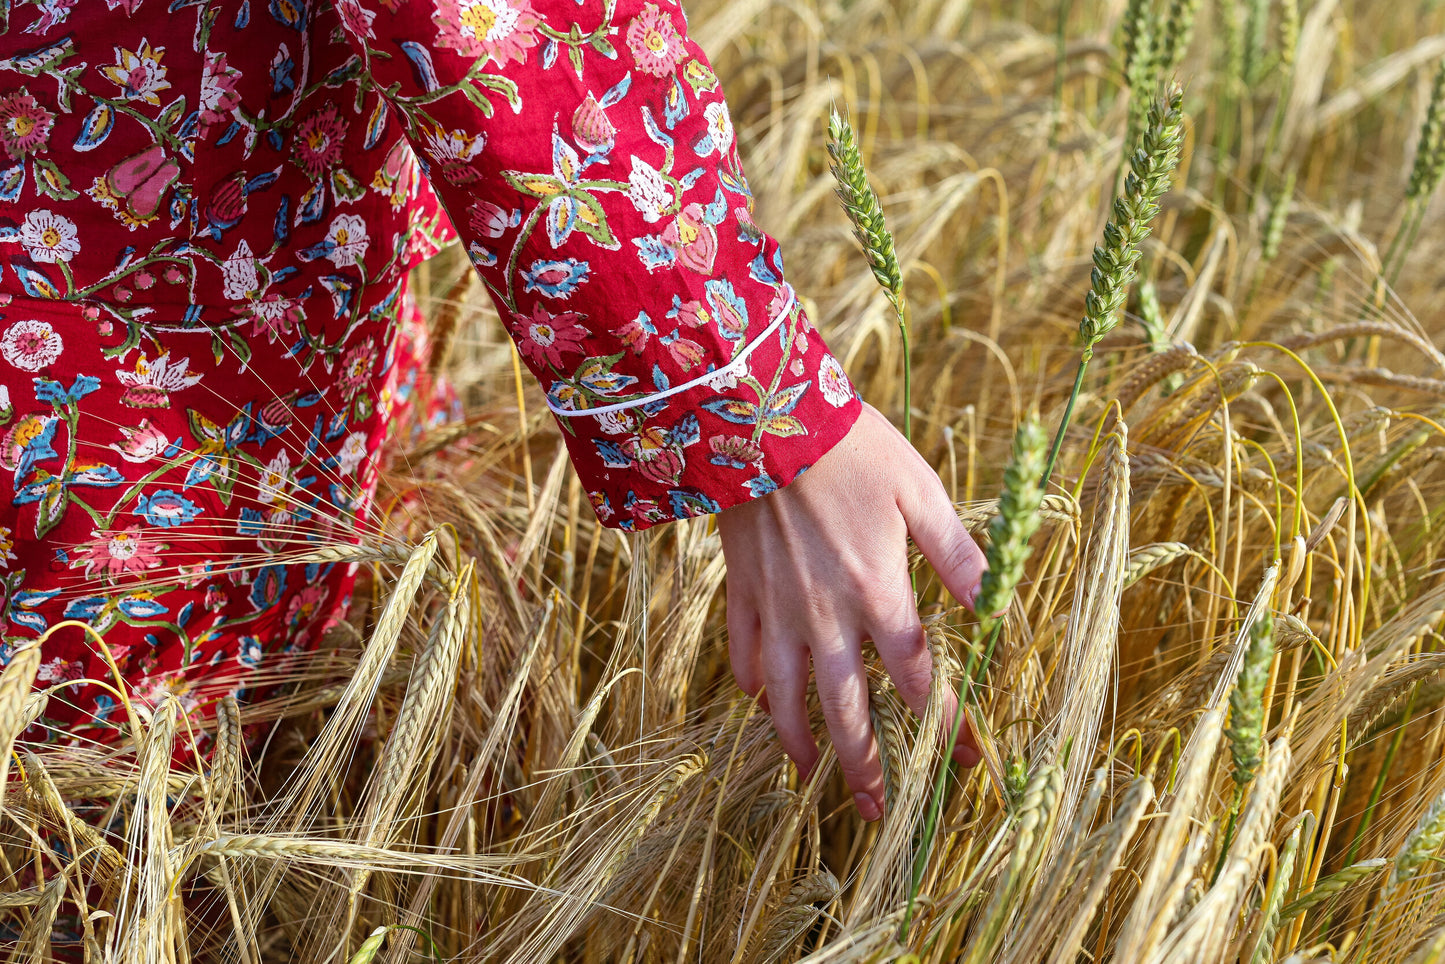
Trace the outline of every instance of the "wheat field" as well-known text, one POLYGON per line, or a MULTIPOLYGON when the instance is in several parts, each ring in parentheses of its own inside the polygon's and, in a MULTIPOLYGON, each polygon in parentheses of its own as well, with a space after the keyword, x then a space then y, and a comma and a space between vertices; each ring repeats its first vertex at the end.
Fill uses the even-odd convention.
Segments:
POLYGON ((0 877, 27 884, 0 890, 0 947, 14 961, 49 960, 58 918, 78 920, 91 962, 768 962, 1426 962, 1445 960, 1445 655, 1442 565, 1445 366, 1438 183, 1445 170, 1445 9, 1431 0, 1110 0, 695 0, 689 23, 726 85, 762 225, 782 239, 791 280, 868 401, 904 422, 1000 571, 1008 614, 981 627, 920 564, 916 587, 937 669, 930 714, 914 719, 874 661, 871 710, 887 774, 887 817, 862 823, 828 754, 805 783, 781 754, 765 714, 734 687, 727 666, 720 543, 705 519, 629 536, 597 525, 535 385, 522 383, 504 332, 454 250, 420 269, 437 356, 464 395, 465 420, 395 440, 379 514, 360 545, 313 549, 368 570, 351 616, 315 655, 294 661, 270 700, 218 707, 213 751, 203 766, 173 764, 172 747, 199 736, 169 703, 131 720, 131 741, 111 748, 34 746, 15 740, 49 697, 31 690, 39 656, 24 650, 0 674, 0 877), (829 108, 844 111, 897 252, 898 293, 879 287, 830 173, 829 108), (962 692, 988 765, 944 771, 940 712, 947 687, 962 692), (1036 486, 1040 446, 1065 424, 1048 488, 1036 486))

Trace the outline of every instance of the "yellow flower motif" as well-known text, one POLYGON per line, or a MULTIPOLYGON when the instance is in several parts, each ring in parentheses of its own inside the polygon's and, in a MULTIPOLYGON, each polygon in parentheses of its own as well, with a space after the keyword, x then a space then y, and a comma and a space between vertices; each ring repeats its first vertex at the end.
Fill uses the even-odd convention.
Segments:
POLYGON ((115 48, 116 64, 99 67, 102 74, 120 87, 123 94, 128 100, 141 100, 153 106, 160 106, 159 92, 172 86, 166 79, 166 69, 160 62, 166 48, 153 48, 143 38, 136 52, 119 47, 115 48))

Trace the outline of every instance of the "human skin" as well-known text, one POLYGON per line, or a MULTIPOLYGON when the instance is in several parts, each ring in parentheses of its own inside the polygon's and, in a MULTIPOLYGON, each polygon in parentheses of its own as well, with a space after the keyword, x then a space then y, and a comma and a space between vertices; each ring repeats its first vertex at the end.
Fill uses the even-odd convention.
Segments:
MULTIPOLYGON (((861 644, 870 638, 901 697, 921 717, 928 703, 932 667, 908 573, 906 537, 910 534, 949 592, 971 608, 987 563, 960 521, 935 471, 877 410, 867 404, 849 434, 793 483, 764 498, 727 509, 717 519, 727 565, 727 617, 731 666, 738 685, 769 712, 782 747, 805 779, 820 755, 808 718, 807 695, 810 659, 825 720, 842 771, 864 820, 880 818, 884 800, 882 767, 868 712, 869 697, 861 644)), ((975 766, 981 757, 973 736, 964 725, 953 757, 963 766, 975 766)), ((946 705, 946 725, 952 726, 958 703, 950 691, 946 705)))

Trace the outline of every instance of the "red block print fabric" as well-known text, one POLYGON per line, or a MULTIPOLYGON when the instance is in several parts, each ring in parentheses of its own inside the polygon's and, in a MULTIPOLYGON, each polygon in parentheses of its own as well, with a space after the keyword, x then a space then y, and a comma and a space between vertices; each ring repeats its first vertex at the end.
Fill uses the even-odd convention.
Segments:
MULTIPOLYGON (((73 618, 103 634, 142 705, 170 692, 197 706, 263 678, 268 654, 312 646, 346 601, 353 573, 294 561, 316 544, 355 539, 375 490, 376 461, 397 401, 418 374, 400 339, 407 270, 458 235, 555 412, 599 519, 627 530, 719 510, 784 486, 845 434, 858 414, 857 396, 786 285, 777 245, 756 226, 722 90, 675 4, 617 0, 0 0, 0 587, 6 652, 73 618)), ((68 626, 46 638, 42 684, 109 675, 87 636, 68 626)), ((115 709, 106 694, 74 687, 53 699, 46 725, 77 738, 115 709)))

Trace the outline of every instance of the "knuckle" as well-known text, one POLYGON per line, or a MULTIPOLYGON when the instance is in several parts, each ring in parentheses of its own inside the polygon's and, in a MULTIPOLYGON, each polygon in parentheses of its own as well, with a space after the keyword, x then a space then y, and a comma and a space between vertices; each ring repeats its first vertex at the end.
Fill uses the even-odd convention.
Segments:
POLYGON ((971 539, 964 535, 951 543, 944 551, 942 562, 946 568, 952 571, 956 571, 972 565, 980 554, 978 549, 971 539))
POLYGON ((926 657, 920 660, 912 660, 899 667, 897 672, 890 673, 895 687, 910 703, 921 697, 925 702, 930 692, 932 680, 931 661, 926 657))
POLYGON ((819 702, 825 717, 830 720, 843 721, 855 720, 861 717, 866 723, 867 715, 867 702, 866 691, 860 694, 854 687, 838 687, 819 692, 819 702))

